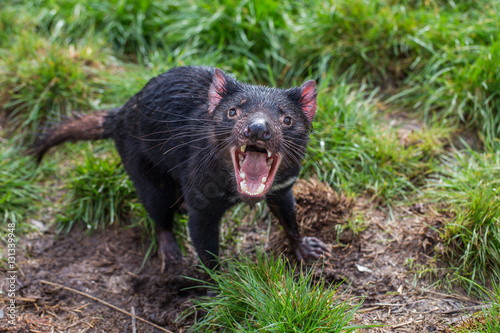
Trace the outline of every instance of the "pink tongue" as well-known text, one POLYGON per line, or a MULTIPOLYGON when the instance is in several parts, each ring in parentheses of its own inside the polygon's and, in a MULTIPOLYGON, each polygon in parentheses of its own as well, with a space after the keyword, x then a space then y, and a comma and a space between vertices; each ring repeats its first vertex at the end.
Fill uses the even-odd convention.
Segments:
POLYGON ((241 166, 241 171, 246 175, 245 179, 247 182, 248 190, 251 192, 255 192, 261 184, 261 180, 263 177, 267 177, 269 172, 267 164, 267 154, 263 153, 255 152, 247 152, 244 160, 241 166))

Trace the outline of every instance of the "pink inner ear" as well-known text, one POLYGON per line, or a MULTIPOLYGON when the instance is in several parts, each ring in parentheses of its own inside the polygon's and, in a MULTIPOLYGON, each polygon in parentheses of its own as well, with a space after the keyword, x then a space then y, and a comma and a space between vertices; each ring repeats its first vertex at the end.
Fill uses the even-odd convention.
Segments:
POLYGON ((316 95, 317 97, 315 81, 311 80, 306 82, 300 87, 301 93, 301 99, 302 109, 308 120, 309 120, 311 123, 316 113, 317 103, 316 95))
POLYGON ((225 75, 220 69, 216 68, 214 74, 212 83, 209 89, 209 106, 208 110, 211 115, 214 110, 218 105, 222 99, 223 94, 225 89, 226 79, 225 75))

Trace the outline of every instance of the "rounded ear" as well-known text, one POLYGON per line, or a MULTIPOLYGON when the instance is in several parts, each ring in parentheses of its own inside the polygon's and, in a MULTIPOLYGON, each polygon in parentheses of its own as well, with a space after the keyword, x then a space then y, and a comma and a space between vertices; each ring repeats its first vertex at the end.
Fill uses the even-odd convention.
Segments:
POLYGON ((309 121, 312 122, 316 112, 317 106, 317 95, 315 81, 309 80, 303 84, 300 88, 300 94, 301 96, 299 100, 302 108, 303 113, 304 113, 309 121))
POLYGON ((208 110, 211 115, 214 110, 219 104, 226 90, 227 79, 223 71, 216 67, 215 70, 211 85, 210 86, 208 94, 209 100, 209 105, 208 110))

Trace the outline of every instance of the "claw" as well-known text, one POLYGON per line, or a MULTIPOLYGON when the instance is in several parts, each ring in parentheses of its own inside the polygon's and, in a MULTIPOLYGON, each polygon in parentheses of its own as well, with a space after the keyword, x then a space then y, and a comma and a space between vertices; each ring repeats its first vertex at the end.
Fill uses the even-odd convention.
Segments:
POLYGON ((164 273, 167 264, 174 264, 178 263, 182 261, 182 253, 178 245, 172 232, 170 231, 166 231, 162 230, 157 233, 157 237, 159 248, 158 252, 159 252, 161 263, 161 272, 164 273))
POLYGON ((330 253, 328 246, 318 239, 314 237, 303 237, 297 245, 295 252, 296 254, 297 260, 302 261, 305 259, 312 259, 316 260, 320 258, 325 254, 330 253))

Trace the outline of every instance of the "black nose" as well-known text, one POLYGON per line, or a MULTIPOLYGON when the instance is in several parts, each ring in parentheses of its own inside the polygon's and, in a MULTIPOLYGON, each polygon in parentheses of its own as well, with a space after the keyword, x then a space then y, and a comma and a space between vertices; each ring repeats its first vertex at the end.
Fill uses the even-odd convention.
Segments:
POLYGON ((272 136, 268 122, 262 119, 256 119, 251 122, 248 126, 244 132, 245 137, 246 137, 254 141, 267 141, 272 138, 270 137, 272 136))

